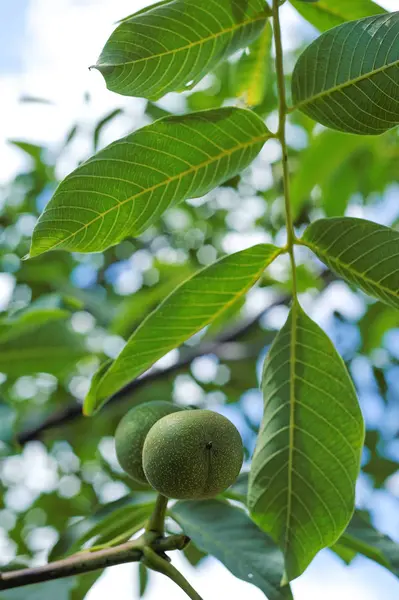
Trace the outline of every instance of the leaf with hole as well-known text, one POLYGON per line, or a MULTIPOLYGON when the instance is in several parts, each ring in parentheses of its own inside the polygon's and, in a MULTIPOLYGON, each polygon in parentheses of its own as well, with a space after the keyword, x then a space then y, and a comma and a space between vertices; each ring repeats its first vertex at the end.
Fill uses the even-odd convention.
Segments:
POLYGON ((218 317, 251 288, 266 268, 282 251, 271 244, 261 244, 225 257, 198 272, 181 284, 143 321, 130 338, 126 346, 109 368, 100 367, 99 375, 95 375, 92 386, 85 400, 84 407, 85 414, 90 415, 104 403, 105 399, 144 372, 169 351, 177 347, 218 317))
POLYGON ((395 12, 348 22, 324 33, 309 46, 300 57, 294 69, 292 80, 292 94, 294 106, 315 120, 328 127, 350 133, 378 135, 399 124, 399 101, 397 95, 399 83, 399 47, 396 41, 399 34, 399 12, 395 12))
POLYGON ((63 180, 39 220, 33 233, 30 258, 54 249, 84 252, 97 252, 116 244, 127 237, 137 236, 154 223, 167 208, 189 198, 199 197, 240 172, 251 163, 271 134, 258 116, 247 110, 227 107, 181 116, 166 117, 111 144, 84 163, 63 180))
POLYGON ((291 0, 291 3, 302 16, 315 27, 321 31, 324 31, 348 21, 362 18, 379 14, 386 12, 386 10, 371 0, 315 0, 310 0, 313 4, 310 6, 304 5, 304 0, 291 0))
POLYGON ((159 3, 145 9, 123 20, 109 38, 94 68, 98 69, 104 77, 108 89, 123 95, 144 97, 152 100, 157 99, 169 92, 176 91, 191 87, 224 60, 238 50, 247 46, 261 33, 269 12, 263 0, 247 0, 243 3, 239 0, 176 0, 159 3))
POLYGON ((292 594, 289 586, 280 587, 284 566, 281 552, 271 539, 252 522, 243 510, 220 500, 204 500, 202 501, 180 501, 175 504, 170 511, 173 518, 180 524, 184 531, 195 543, 202 550, 212 555, 219 560, 237 577, 256 586, 263 591, 269 600, 292 600, 292 594))
POLYGON ((338 275, 361 289, 367 294, 375 297, 392 307, 399 308, 399 268, 398 264, 399 248, 399 233, 391 228, 362 219, 345 217, 327 219, 321 219, 314 222, 306 229, 301 242, 308 247, 328 266, 338 275))
POLYGON ((265 361, 262 379, 264 402, 264 413, 251 466, 248 496, 248 504, 252 518, 280 545, 284 552, 287 580, 293 579, 302 573, 319 550, 334 543, 342 534, 352 515, 354 507, 355 482, 360 468, 360 458, 364 435, 363 422, 354 387, 343 362, 328 337, 303 311, 295 300, 287 321, 277 336, 265 361))

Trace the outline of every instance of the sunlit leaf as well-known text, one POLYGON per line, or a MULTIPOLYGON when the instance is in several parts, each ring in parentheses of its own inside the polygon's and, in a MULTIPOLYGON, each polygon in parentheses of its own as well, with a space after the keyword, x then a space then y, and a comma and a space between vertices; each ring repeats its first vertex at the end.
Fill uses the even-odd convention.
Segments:
POLYGON ((246 293, 261 275, 263 271, 280 253, 280 248, 267 244, 255 246, 225 257, 198 272, 184 282, 175 290, 143 321, 130 338, 127 344, 120 354, 107 370, 103 369, 102 377, 96 377, 84 404, 84 414, 91 414, 102 405, 105 399, 141 374, 168 352, 177 347, 216 318, 241 296, 246 293))
POLYGON ((265 95, 269 77, 271 53, 272 41, 272 27, 268 22, 258 39, 254 41, 244 53, 236 65, 235 72, 236 95, 243 98, 248 106, 257 106, 261 104, 265 95))
POLYGON ((399 247, 399 232, 384 226, 362 219, 342 217, 327 219, 320 219, 311 224, 305 231, 302 241, 307 246, 326 264, 340 276, 360 288, 366 293, 393 307, 399 308, 399 269, 398 265, 399 247))
POLYGON ((298 303, 294 301, 288 320, 277 336, 265 361, 262 380, 264 399, 264 414, 251 467, 248 497, 248 504, 253 519, 279 543, 285 555, 287 577, 290 581, 302 573, 319 550, 334 543, 343 532, 353 514, 355 485, 360 466, 360 457, 364 437, 363 422, 355 391, 343 362, 328 337, 303 311, 298 303))
POLYGON ((220 560, 235 576, 256 586, 262 590, 269 600, 292 600, 292 594, 289 586, 280 587, 280 583, 283 573, 283 557, 273 541, 252 522, 244 511, 219 500, 206 500, 202 501, 178 501, 171 510, 172 515, 181 526, 186 534, 192 539, 199 548, 220 560))
POLYGON ((251 43, 260 33, 266 21, 268 11, 263 0, 248 0, 244 3, 238 0, 203 0, 199 3, 194 0, 175 0, 171 2, 162 2, 153 7, 149 7, 122 21, 109 38, 95 66, 104 76, 108 89, 121 94, 156 99, 171 91, 177 91, 198 81, 230 55, 251 43))
POLYGON ((294 106, 325 126, 350 133, 365 134, 380 134, 399 124, 399 102, 397 98, 397 90, 399 83, 399 48, 396 40, 399 33, 399 11, 349 22, 327 31, 314 41, 301 55, 295 67, 292 80, 292 93, 294 106))
POLYGON ((302 16, 319 30, 324 31, 350 20, 360 19, 364 17, 376 15, 387 11, 371 0, 308 0, 307 4, 312 3, 310 6, 304 4, 304 0, 291 0, 291 3, 302 16))
POLYGON ((37 223, 33 235, 30 258, 49 250, 60 249, 83 252, 101 251, 129 236, 137 236, 150 226, 168 207, 189 198, 198 197, 240 172, 251 163, 270 135, 262 120, 252 112, 242 109, 226 107, 182 116, 166 117, 111 144, 76 169, 62 182, 37 223))

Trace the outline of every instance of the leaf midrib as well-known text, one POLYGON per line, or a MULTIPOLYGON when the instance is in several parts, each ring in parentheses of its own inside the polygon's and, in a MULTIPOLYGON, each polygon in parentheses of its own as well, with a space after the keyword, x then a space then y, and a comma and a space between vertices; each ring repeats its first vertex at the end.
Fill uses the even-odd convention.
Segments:
MULTIPOLYGON (((121 206, 142 196, 170 183, 197 171, 215 162, 240 150, 263 141, 264 142, 271 137, 270 131, 261 136, 253 137, 249 142, 238 144, 234 147, 215 156, 197 165, 194 165, 185 171, 142 190, 136 194, 118 203, 102 213, 98 213, 96 217, 74 232, 65 238, 61 239, 57 243, 46 249, 46 251, 53 250, 59 246, 66 243, 71 239, 89 227, 98 220, 103 218, 108 214, 115 210, 119 210, 121 206)), ((31 258, 38 255, 31 250, 29 256, 31 258)), ((39 224, 43 221, 39 218, 39 224)), ((39 254, 43 253, 40 250, 39 254)))
POLYGON ((382 285, 378 282, 369 278, 361 272, 354 269, 339 259, 332 256, 322 249, 306 239, 302 239, 297 241, 298 244, 307 246, 310 249, 317 255, 318 253, 322 255, 327 261, 335 262, 344 269, 345 269, 355 276, 360 278, 372 286, 376 287, 394 299, 399 300, 399 294, 395 294, 391 289, 382 285))
POLYGON ((382 66, 369 72, 359 76, 327 90, 314 95, 307 99, 300 102, 289 108, 289 112, 291 112, 325 97, 333 94, 346 88, 356 84, 359 82, 372 77, 377 74, 389 69, 395 66, 399 66, 399 59, 386 65, 382 65, 382 66))
POLYGON ((294 436, 295 428, 295 378, 296 356, 297 315, 298 306, 295 298, 294 297, 292 307, 291 331, 290 348, 290 407, 289 430, 289 437, 288 470, 287 507, 284 545, 286 554, 289 544, 289 537, 292 507, 292 485, 293 463, 294 436))
POLYGON ((266 19, 268 16, 266 10, 255 17, 253 17, 233 26, 222 30, 216 33, 200 39, 180 47, 169 50, 131 61, 127 61, 120 63, 97 63, 94 68, 125 66, 133 64, 135 65, 142 62, 159 58, 187 50, 199 45, 207 43, 208 41, 216 39, 221 36, 235 31, 248 25, 249 24, 266 19))

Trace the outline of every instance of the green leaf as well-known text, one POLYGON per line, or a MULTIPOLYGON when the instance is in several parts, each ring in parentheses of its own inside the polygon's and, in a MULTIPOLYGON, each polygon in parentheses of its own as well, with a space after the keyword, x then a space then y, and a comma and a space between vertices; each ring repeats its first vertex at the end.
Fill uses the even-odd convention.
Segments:
POLYGON ((398 266, 399 246, 399 233, 393 229, 362 219, 345 217, 327 219, 321 219, 313 223, 306 229, 301 242, 308 247, 326 264, 336 273, 368 294, 393 307, 399 308, 399 270, 398 266))
POLYGON ((17 377, 42 372, 60 376, 64 375, 74 367, 78 361, 89 354, 82 337, 71 330, 66 321, 50 321, 39 326, 20 333, 10 338, 0 342, 0 371, 12 377, 17 377))
POLYGON ((319 550, 334 543, 343 532, 353 514, 355 485, 360 466, 360 459, 364 435, 364 426, 354 387, 343 362, 328 337, 303 311, 295 300, 287 321, 277 336, 265 361, 262 380, 264 399, 264 414, 251 467, 248 497, 248 504, 252 518, 280 544, 285 555, 287 577, 290 581, 302 573, 319 550))
POLYGON ((360 511, 357 510, 344 534, 339 540, 339 544, 347 548, 355 551, 377 562, 388 569, 399 578, 399 544, 396 543, 387 536, 380 533, 373 526, 364 516, 360 511))
POLYGON ((304 0, 291 0, 291 3, 301 15, 319 30, 324 31, 348 21, 379 14, 386 12, 385 9, 370 0, 320 0, 312 6, 303 5, 304 0))
POLYGON ((63 309, 57 308, 43 308, 31 309, 29 308, 14 315, 0 319, 0 344, 26 333, 37 329, 43 325, 51 321, 64 320, 69 316, 69 312, 63 309))
POLYGON ((375 348, 379 348, 383 342, 384 335, 391 329, 399 327, 399 313, 396 308, 392 308, 380 303, 376 303, 369 307, 367 311, 361 319, 358 324, 362 342, 360 351, 364 354, 370 354, 375 348))
POLYGON ((70 600, 84 600, 88 591, 89 591, 97 580, 102 574, 104 570, 97 570, 95 571, 86 573, 75 578, 76 580, 76 584, 70 594, 70 600))
POLYGON ((261 104, 265 96, 269 77, 271 53, 272 41, 273 34, 271 24, 267 23, 260 37, 255 40, 244 53, 235 66, 235 84, 236 88, 235 95, 244 98, 245 102, 248 106, 257 106, 261 104))
POLYGON ((292 594, 289 586, 280 587, 280 583, 283 572, 283 558, 280 552, 271 539, 252 522, 243 510, 219 500, 206 500, 202 501, 178 501, 171 510, 173 518, 180 524, 184 531, 195 543, 199 548, 220 560, 236 577, 253 584, 263 591, 269 600, 287 600, 292 599, 292 594))
POLYGON ((76 578, 67 578, 43 583, 35 584, 13 589, 1 591, 1 600, 54 600, 55 597, 58 600, 71 600, 71 592, 76 583, 76 578))
POLYGON ((95 511, 88 517, 80 520, 63 532, 58 541, 52 550, 49 559, 53 561, 78 551, 85 544, 91 540, 97 544, 105 543, 137 526, 138 530, 148 517, 153 509, 155 500, 151 494, 141 494, 133 495, 129 494, 119 500, 109 503, 95 511), (146 501, 152 499, 151 503, 146 501))
POLYGON ((84 403, 84 413, 90 415, 102 405, 105 399, 117 391, 126 384, 139 376, 169 351, 177 347, 218 317, 241 296, 247 292, 261 275, 264 270, 281 252, 280 248, 267 244, 262 244, 225 257, 198 272, 184 282, 175 290, 143 321, 130 338, 126 346, 102 377, 96 378, 84 403))
POLYGON ((148 583, 149 577, 149 575, 147 567, 141 562, 140 562, 138 567, 139 571, 139 596, 141 599, 144 595, 146 591, 148 583))
POLYGON ((399 101, 396 96, 399 83, 399 48, 396 40, 399 34, 399 11, 349 22, 327 31, 314 41, 301 55, 294 69, 292 80, 292 94, 294 106, 315 120, 328 127, 350 133, 363 134, 380 134, 399 124, 399 101))
POLYGON ((123 110, 120 108, 118 108, 113 110, 100 120, 97 124, 94 130, 93 135, 93 140, 94 152, 98 149, 100 137, 101 133, 105 126, 109 124, 113 119, 122 114, 123 114, 123 110))
POLYGON ((202 0, 200 4, 195 0, 176 0, 172 2, 161 2, 122 21, 109 38, 95 66, 103 75, 108 89, 123 95, 144 97, 154 101, 170 91, 178 91, 199 81, 222 61, 238 50, 250 44, 260 33, 266 21, 268 10, 263 0, 248 0, 244 3, 230 0, 202 0))
POLYGON ((62 182, 37 223, 33 235, 30 258, 54 249, 84 252, 102 251, 129 236, 137 236, 153 224, 168 207, 189 198, 200 197, 218 185, 240 172, 251 163, 271 134, 258 116, 249 110, 227 107, 183 116, 166 117, 111 144, 76 169, 62 182))
MULTIPOLYGON (((340 132, 329 130, 325 130, 313 138, 310 144, 302 154, 300 162, 292 180, 291 199, 294 216, 298 215, 306 202, 310 201, 310 195, 315 186, 325 186, 332 179, 336 186, 338 182, 334 176, 337 169, 344 164, 353 153, 363 147, 367 147, 374 142, 374 138, 368 137, 348 136, 340 132)), ((337 203, 341 199, 337 197, 337 203)))

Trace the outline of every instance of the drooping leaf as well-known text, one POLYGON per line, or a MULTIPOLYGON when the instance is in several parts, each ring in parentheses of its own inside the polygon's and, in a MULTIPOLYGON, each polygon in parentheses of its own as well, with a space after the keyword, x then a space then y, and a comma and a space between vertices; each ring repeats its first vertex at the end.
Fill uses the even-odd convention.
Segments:
POLYGON ((380 135, 399 123, 399 101, 396 96, 399 83, 399 49, 396 40, 399 33, 399 11, 349 22, 327 31, 314 41, 301 55, 294 69, 292 81, 292 92, 294 107, 300 110, 323 125, 349 133, 380 135))
POLYGON ((339 540, 339 544, 358 553, 360 553, 387 568, 395 575, 399 578, 399 545, 387 536, 382 534, 374 528, 370 522, 360 511, 356 511, 344 534, 339 540))
POLYGON ((92 588, 94 584, 99 578, 102 574, 104 570, 98 570, 86 573, 75 578, 76 582, 75 587, 71 591, 69 600, 84 600, 88 591, 92 588))
POLYGON ((150 226, 170 206, 187 199, 201 196, 219 184, 240 172, 251 163, 270 135, 262 120, 252 112, 242 109, 226 107, 182 116, 166 117, 111 144, 76 169, 62 182, 37 223, 33 235, 30 257, 55 249, 84 252, 102 251, 129 236, 137 236, 150 226))
POLYGON ((95 66, 104 76, 108 89, 123 95, 143 97, 154 100, 172 91, 180 91, 186 86, 191 86, 236 51, 248 45, 260 34, 269 12, 263 0, 248 0, 244 3, 237 0, 203 0, 199 3, 195 0, 175 0, 171 2, 162 2, 153 7, 149 7, 121 22, 108 40, 95 66))
POLYGON ((253 584, 262 590, 269 600, 288 600, 293 598, 289 586, 280 587, 284 565, 281 553, 272 540, 251 521, 244 511, 220 500, 206 500, 204 501, 180 501, 175 504, 171 511, 173 518, 180 524, 184 531, 195 543, 202 550, 212 555, 223 563, 236 577, 253 584))
POLYGON ((393 307, 399 308, 399 269, 398 265, 399 247, 399 232, 387 227, 362 219, 345 217, 327 219, 321 219, 314 222, 306 229, 302 240, 303 244, 307 246, 326 264, 341 277, 360 288, 366 293, 393 307))
POLYGON ((320 31, 324 31, 350 20, 360 19, 364 17, 376 15, 386 12, 386 10, 371 0, 315 0, 308 0, 308 3, 312 1, 312 6, 304 5, 304 0, 291 0, 291 3, 301 15, 320 31))
POLYGON ((262 244, 225 257, 198 272, 185 281, 164 300, 141 324, 132 335, 121 353, 101 377, 96 377, 84 404, 84 413, 90 415, 102 405, 105 399, 114 393, 130 381, 139 376, 169 351, 177 347, 216 318, 241 296, 247 292, 261 275, 263 271, 280 253, 280 249, 269 244, 262 244))
POLYGON ((264 398, 264 414, 251 467, 248 497, 248 504, 252 517, 282 548, 285 555, 286 574, 289 581, 302 573, 319 550, 334 543, 343 532, 353 514, 355 483, 360 467, 360 457, 364 437, 363 422, 355 391, 343 362, 328 337, 303 311, 295 300, 287 321, 277 336, 265 361, 262 382, 264 398))
POLYGON ((73 332, 65 321, 55 320, 40 325, 22 332, 18 335, 0 342, 0 371, 12 377, 17 377, 42 372, 60 376, 65 374, 74 367, 79 360, 90 354, 86 348, 82 336, 73 332))
POLYGON ((273 33, 271 25, 267 23, 261 35, 249 46, 235 66, 235 76, 236 96, 243 97, 248 106, 257 106, 261 104, 265 95, 268 82, 270 67, 272 40, 273 33))
POLYGON ((104 117, 97 123, 93 133, 93 141, 94 151, 97 151, 99 144, 100 137, 101 133, 105 126, 109 124, 112 120, 121 114, 123 114, 123 110, 120 108, 118 108, 113 110, 104 117))

